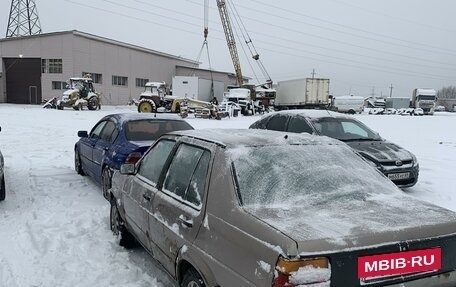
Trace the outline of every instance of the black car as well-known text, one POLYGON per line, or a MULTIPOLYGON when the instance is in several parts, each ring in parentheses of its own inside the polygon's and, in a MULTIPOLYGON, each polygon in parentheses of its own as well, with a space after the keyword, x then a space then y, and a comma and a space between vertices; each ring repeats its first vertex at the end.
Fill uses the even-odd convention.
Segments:
POLYGON ((108 190, 111 186, 111 179, 113 171, 119 169, 121 164, 128 162, 132 163, 136 162, 155 140, 164 134, 172 131, 193 129, 193 127, 185 121, 175 115, 164 115, 123 113, 125 114, 113 114, 105 116, 94 126, 90 132, 84 131, 78 131, 79 140, 75 145, 75 169, 78 174, 91 176, 96 182, 101 183, 103 195, 108 196, 108 190))
POLYGON ((331 137, 343 141, 368 160, 399 187, 411 187, 417 183, 419 172, 419 165, 417 159, 412 153, 401 147, 380 137, 378 133, 374 132, 361 122, 350 116, 330 111, 316 110, 296 110, 294 111, 283 111, 267 115, 254 123, 249 127, 252 129, 264 129, 300 133, 304 132, 331 137))

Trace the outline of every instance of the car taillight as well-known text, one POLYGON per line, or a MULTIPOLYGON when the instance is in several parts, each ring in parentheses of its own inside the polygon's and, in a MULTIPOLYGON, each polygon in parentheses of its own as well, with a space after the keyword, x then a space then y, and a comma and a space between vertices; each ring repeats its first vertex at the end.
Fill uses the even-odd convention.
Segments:
POLYGON ((127 157, 124 163, 129 164, 136 164, 142 156, 143 155, 139 152, 131 152, 127 157))
POLYGON ((296 259, 290 259, 280 258, 277 263, 273 287, 309 286, 313 286, 318 283, 321 287, 330 285, 331 270, 328 258, 324 257, 320 257, 316 258, 296 259))

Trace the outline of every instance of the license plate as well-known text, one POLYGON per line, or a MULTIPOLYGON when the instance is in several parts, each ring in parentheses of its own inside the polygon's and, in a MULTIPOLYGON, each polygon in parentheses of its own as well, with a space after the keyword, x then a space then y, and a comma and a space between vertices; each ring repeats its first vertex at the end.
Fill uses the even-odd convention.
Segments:
POLYGON ((358 257, 358 278, 364 280, 368 280, 381 277, 387 277, 406 274, 422 272, 436 271, 441 269, 442 256, 440 247, 427 249, 392 253, 367 256, 358 257))
POLYGON ((388 174, 388 178, 391 180, 395 180, 408 179, 410 177, 410 173, 408 172, 404 173, 398 173, 388 174))

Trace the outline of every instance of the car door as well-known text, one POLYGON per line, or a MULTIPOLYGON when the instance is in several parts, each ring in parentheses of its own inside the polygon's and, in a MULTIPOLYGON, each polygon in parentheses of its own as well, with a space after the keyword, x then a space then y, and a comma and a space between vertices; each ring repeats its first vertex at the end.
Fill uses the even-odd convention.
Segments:
POLYGON ((95 176, 95 179, 99 182, 101 182, 102 167, 108 155, 108 152, 113 142, 118 135, 119 127, 118 122, 113 119, 109 119, 105 124, 101 132, 100 137, 93 145, 92 158, 95 176))
POLYGON ((162 139, 155 144, 143 157, 139 164, 137 173, 127 184, 129 185, 124 189, 128 191, 123 198, 125 214, 127 223, 133 230, 138 239, 146 248, 150 248, 148 228, 149 213, 152 208, 152 202, 157 192, 157 185, 164 166, 175 144, 175 140, 162 139))
POLYGON ((92 130, 87 138, 81 138, 79 148, 79 152, 83 168, 88 173, 93 176, 95 175, 95 170, 93 160, 93 150, 95 145, 100 138, 102 130, 107 122, 108 121, 104 120, 96 124, 92 130))
POLYGON ((153 209, 150 214, 149 227, 149 233, 157 249, 154 253, 157 258, 172 275, 174 271, 174 264, 179 251, 184 245, 189 246, 192 244, 195 238, 204 218, 204 205, 206 197, 208 180, 210 176, 211 153, 210 144, 206 143, 197 146, 186 143, 181 143, 177 148, 166 172, 160 190, 156 195, 153 201, 153 209))

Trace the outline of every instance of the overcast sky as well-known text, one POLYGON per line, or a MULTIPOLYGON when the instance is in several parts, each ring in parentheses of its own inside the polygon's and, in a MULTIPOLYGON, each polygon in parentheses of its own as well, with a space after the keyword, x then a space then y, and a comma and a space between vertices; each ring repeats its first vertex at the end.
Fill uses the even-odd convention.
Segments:
MULTIPOLYGON (((349 94, 367 96, 373 93, 378 96, 389 96, 391 84, 393 97, 410 97, 413 88, 424 87, 439 89, 444 86, 456 85, 456 0, 321 0, 317 1, 297 0, 228 0, 230 12, 238 11, 230 17, 235 27, 233 15, 239 16, 273 82, 289 79, 311 77, 311 71, 315 69, 315 77, 330 78, 330 93, 336 96, 349 94)), ((203 44, 204 10, 204 0, 168 0, 164 1, 142 0, 36 0, 43 33, 76 29, 85 32, 196 60, 203 44)), ((215 0, 209 0, 209 28, 208 45, 212 69, 230 72, 234 71, 221 24, 215 0)), ((254 83, 265 81, 265 77, 254 60, 248 61, 240 44, 244 41, 240 32, 237 41, 243 74, 251 78, 254 83)), ((0 37, 5 37, 11 0, 0 0, 0 37)), ((204 69, 209 67, 207 53, 203 52, 200 59, 204 69)))

